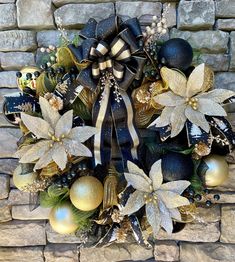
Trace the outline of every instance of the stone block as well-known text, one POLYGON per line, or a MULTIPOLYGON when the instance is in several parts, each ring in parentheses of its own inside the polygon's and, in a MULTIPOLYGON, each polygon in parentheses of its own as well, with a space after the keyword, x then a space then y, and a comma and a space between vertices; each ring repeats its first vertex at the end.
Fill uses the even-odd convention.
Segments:
MULTIPOLYGON (((217 187, 216 186, 216 190, 225 192, 225 193, 230 191, 234 192, 235 190, 235 175, 234 177, 235 171, 235 164, 230 164, 229 167, 229 175, 228 177, 221 186, 217 187)), ((232 120, 233 121, 230 121, 231 123, 232 125, 235 119, 232 120)), ((232 157, 232 155, 229 156, 232 157)), ((234 115, 232 116, 234 117, 234 115)))
POLYGON ((78 254, 78 249, 77 245, 70 244, 72 245, 66 244, 49 244, 45 247, 44 254, 45 258, 45 262, 77 262, 79 261, 78 254))
POLYGON ((235 71, 235 31, 233 32, 231 32, 230 37, 230 54, 231 58, 230 62, 230 66, 229 70, 231 71, 235 71))
POLYGON ((218 262, 216 261, 225 262, 230 262, 234 261, 235 245, 227 245, 220 243, 207 243, 199 244, 181 243, 180 248, 180 261, 183 262, 197 262, 201 261, 206 262, 218 262))
MULTIPOLYGON (((170 28, 174 26, 176 26, 177 22, 176 21, 176 3, 171 3, 169 9, 168 13, 166 14, 167 24, 168 28, 170 28)), ((168 4, 169 3, 164 3, 163 6, 163 10, 165 10, 165 9, 168 4)))
POLYGON ((16 71, 5 71, 3 72, 4 71, 0 72, 0 89, 1 87, 16 88, 17 86, 17 84, 16 71))
POLYGON ((194 56, 193 62, 196 66, 197 65, 201 63, 204 63, 210 67, 214 72, 228 71, 229 67, 229 61, 230 56, 226 54, 201 54, 194 56))
POLYGON ((34 53, 24 52, 11 52, 3 53, 4 52, 0 53, 1 68, 5 70, 19 70, 24 67, 27 66, 35 66, 35 57, 34 53))
POLYGON ((21 190, 16 189, 12 189, 9 194, 8 200, 8 204, 12 206, 15 205, 28 205, 29 203, 29 193, 20 191, 21 190))
POLYGON ((182 38, 188 41, 191 45, 195 51, 199 51, 202 53, 226 53, 228 48, 229 37, 229 33, 221 31, 208 31, 210 30, 194 32, 186 31, 181 31, 174 28, 173 28, 170 33, 170 37, 173 38, 178 38, 176 37, 182 38))
POLYGON ((54 24, 52 7, 51 0, 18 0, 16 4, 17 6, 17 14, 18 24, 19 28, 26 29, 33 29, 37 30, 44 29, 48 29, 55 28, 54 24))
POLYGON ((15 246, 31 246, 46 245, 45 223, 44 222, 40 222, 34 221, 36 222, 26 221, 24 222, 20 221, 14 220, 9 222, 3 223, 0 224, 0 246, 6 247, 15 246))
POLYGON ((0 158, 11 158, 17 149, 17 145, 16 144, 21 135, 21 133, 19 129, 13 128, 0 128, 0 158))
POLYGON ((43 247, 18 247, 0 247, 0 262, 14 262, 12 261, 21 262, 44 262, 43 249, 43 247))
POLYGON ((161 230, 160 230, 158 238, 158 240, 177 240, 181 241, 198 242, 214 242, 218 241, 220 237, 220 233, 219 222, 214 222, 216 223, 190 223, 185 225, 184 229, 179 232, 168 235, 165 231, 161 230))
POLYGON ((114 257, 116 262, 117 261, 124 261, 128 260, 135 261, 143 261, 153 257, 153 250, 151 249, 147 249, 136 244, 111 244, 113 245, 107 247, 101 248, 96 248, 92 249, 92 253, 90 249, 82 248, 80 250, 80 262, 95 262, 99 261, 106 262, 114 261, 114 257))
POLYGON ((70 4, 85 3, 83 2, 90 3, 101 3, 114 2, 111 0, 85 0, 87 1, 81 0, 52 0, 53 4, 57 7, 61 7, 63 5, 70 4))
POLYGON ((0 199, 3 199, 8 198, 10 187, 10 179, 9 175, 0 174, 0 199))
POLYGON ((24 205, 20 204, 22 205, 12 206, 12 215, 13 219, 22 220, 44 220, 48 219, 50 211, 50 208, 46 208, 38 207, 32 211, 30 210, 29 205, 24 205))
POLYGON ((203 1, 182 1, 179 3, 178 10, 178 14, 177 25, 179 29, 197 30, 204 29, 211 29, 214 24, 215 20, 215 8, 214 1, 212 0, 205 0, 203 1))
MULTIPOLYGON (((58 47, 61 43, 60 42, 60 32, 57 30, 44 30, 46 31, 41 31, 37 33, 37 42, 39 47, 48 47, 49 45, 53 45, 58 47)), ((77 34, 78 36, 79 30, 66 30, 66 34, 69 41, 72 41, 77 34)))
POLYGON ((234 91, 235 91, 235 73, 231 72, 224 72, 220 73, 216 73, 215 76, 215 88, 221 88, 228 89, 234 91))
MULTIPOLYGON (((12 219, 11 212, 11 208, 8 206, 2 206, 4 207, 0 207, 0 223, 5 222, 11 221, 12 219)), ((1 251, 0 253, 1 255, 1 251)))
POLYGON ((55 22, 58 24, 59 19, 61 19, 63 27, 66 28, 77 28, 84 24, 92 17, 98 20, 100 20, 108 17, 113 14, 114 14, 114 7, 113 3, 100 3, 96 4, 71 4, 65 5, 57 9, 54 13, 55 18, 55 22))
POLYGON ((160 261, 169 262, 178 261, 179 259, 179 247, 175 241, 157 241, 154 247, 154 256, 156 261, 160 261))
POLYGON ((222 216, 221 219, 221 234, 220 241, 226 243, 235 243, 235 205, 223 205, 221 211, 222 216))
POLYGON ((231 31, 235 30, 235 19, 217 19, 216 24, 216 28, 220 30, 227 31, 231 31))
POLYGON ((9 31, 1 31, 0 34, 0 51, 7 51, 5 52, 14 51, 28 51, 35 50, 37 46, 36 41, 36 36, 35 32, 31 31, 21 30, 11 30, 9 31))
POLYGON ((229 18, 235 18, 235 4, 234 0, 216 0, 215 3, 216 13, 216 17, 229 18))
POLYGON ((4 30, 16 28, 17 26, 16 9, 16 8, 15 4, 1 4, 0 7, 0 30, 4 30))

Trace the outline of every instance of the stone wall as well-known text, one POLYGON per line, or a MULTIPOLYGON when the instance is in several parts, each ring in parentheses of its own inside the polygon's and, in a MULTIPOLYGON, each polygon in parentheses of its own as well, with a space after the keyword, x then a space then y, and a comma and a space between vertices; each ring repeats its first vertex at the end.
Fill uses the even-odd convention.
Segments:
MULTIPOLYGON (((0 107, 3 102, 3 95, 17 91, 15 73, 25 65, 34 65, 37 57, 37 48, 51 44, 58 45, 59 41, 59 34, 56 30, 56 22, 58 17, 62 18, 64 27, 71 29, 68 35, 73 35, 87 21, 90 16, 100 19, 108 16, 113 13, 124 16, 138 16, 144 26, 151 19, 151 15, 159 15, 168 2, 172 3, 168 17, 170 28, 170 37, 181 37, 189 41, 197 53, 196 62, 207 62, 216 72, 215 79, 217 87, 235 90, 235 0, 158 1, 120 1, 96 0, 0 0, 0 107)), ((48 216, 48 210, 39 208, 30 213, 28 206, 29 202, 29 195, 14 188, 11 178, 12 173, 18 162, 10 157, 16 149, 16 142, 20 135, 20 131, 7 123, 0 111, 0 223, 0 261, 35 262, 44 261, 48 262, 97 261, 127 261, 131 260, 140 261, 173 261, 190 262, 235 261, 235 167, 234 154, 228 158, 230 162, 230 178, 220 189, 221 193, 220 205, 214 206, 208 209, 199 208, 200 219, 191 224, 186 225, 184 230, 169 237, 162 232, 154 248, 147 250, 134 244, 113 245, 107 248, 99 249, 87 249, 79 248, 79 239, 73 236, 61 236, 52 231, 46 220, 48 216)), ((231 120, 235 126, 234 114, 230 114, 231 120)))

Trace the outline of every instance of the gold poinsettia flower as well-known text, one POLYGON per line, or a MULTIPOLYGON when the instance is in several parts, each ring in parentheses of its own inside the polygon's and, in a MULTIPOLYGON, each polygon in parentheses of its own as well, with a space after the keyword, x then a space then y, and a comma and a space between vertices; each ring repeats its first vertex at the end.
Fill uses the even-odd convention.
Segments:
POLYGON ((76 156, 82 156, 91 157, 92 153, 87 147, 82 144, 84 142, 96 133, 97 133, 97 129, 95 127, 85 126, 80 126, 72 128, 73 122, 73 109, 61 116, 56 109, 55 111, 46 99, 40 96, 39 101, 43 118, 35 117, 21 112, 21 120, 31 133, 35 135, 37 139, 41 139, 38 142, 32 145, 27 145, 22 147, 15 153, 15 157, 20 158, 19 163, 29 163, 36 162, 33 170, 41 169, 45 167, 53 161, 58 165, 61 170, 65 169, 69 155, 76 156))
POLYGON ((164 67, 161 70, 161 75, 163 79, 168 84, 171 91, 158 95, 154 98, 156 102, 164 107, 164 108, 160 116, 155 121, 150 124, 150 126, 161 127, 169 125, 171 126, 171 137, 177 136, 183 128, 187 119, 194 124, 208 133, 210 129, 209 123, 208 123, 204 115, 211 116, 227 116, 226 112, 220 104, 227 99, 235 95, 235 92, 223 89, 217 89, 207 92, 213 85, 213 72, 206 67, 204 63, 196 67, 192 72, 187 80, 184 74, 177 70, 171 69, 164 67))
POLYGON ((130 215, 134 213, 138 210, 145 205, 147 219, 153 230, 154 237, 156 237, 159 231, 160 227, 163 227, 169 234, 172 233, 173 227, 172 218, 177 220, 181 220, 181 216, 178 207, 188 205, 190 204, 187 198, 181 196, 182 192, 190 185, 190 182, 185 180, 180 180, 166 183, 162 184, 163 180, 161 165, 161 160, 159 160, 152 165, 148 178, 148 176, 140 168, 133 163, 129 161, 127 162, 129 173, 124 174, 128 184, 132 186, 135 190, 130 196, 126 204, 120 212, 124 215, 130 215))

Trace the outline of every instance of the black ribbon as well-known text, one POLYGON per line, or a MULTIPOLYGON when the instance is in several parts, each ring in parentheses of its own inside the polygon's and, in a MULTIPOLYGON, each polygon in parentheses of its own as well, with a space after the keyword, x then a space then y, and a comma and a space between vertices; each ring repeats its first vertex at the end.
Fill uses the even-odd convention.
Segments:
POLYGON ((112 16, 99 22, 94 19, 90 19, 84 28, 79 34, 84 40, 80 46, 69 45, 69 48, 83 69, 80 72, 77 79, 81 85, 95 91, 98 87, 101 91, 94 105, 92 114, 94 125, 102 131, 94 137, 94 156, 96 164, 107 164, 111 161, 112 138, 113 128, 114 128, 119 147, 122 154, 123 162, 125 167, 126 161, 137 159, 137 150, 139 143, 139 139, 138 134, 134 125, 133 112, 133 108, 130 97, 126 91, 133 81, 141 78, 143 69, 146 59, 143 54, 142 45, 142 32, 137 18, 133 18, 123 22, 116 16, 112 16))

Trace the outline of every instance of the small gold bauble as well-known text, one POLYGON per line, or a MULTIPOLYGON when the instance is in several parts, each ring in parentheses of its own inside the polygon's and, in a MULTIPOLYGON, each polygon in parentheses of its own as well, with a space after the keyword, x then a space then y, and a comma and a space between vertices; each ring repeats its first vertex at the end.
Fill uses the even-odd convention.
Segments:
POLYGON ((72 209, 72 204, 69 202, 65 202, 53 208, 50 213, 49 217, 49 221, 54 231, 61 234, 69 234, 74 232, 78 229, 78 225, 76 222, 72 209))
POLYGON ((223 156, 215 155, 210 155, 203 159, 203 160, 206 164, 208 166, 208 170, 206 172, 204 176, 205 184, 208 187, 215 187, 221 185, 225 180, 228 176, 229 170, 228 165, 224 157, 223 156))
POLYGON ((22 167, 20 164, 15 170, 13 173, 13 182, 15 186, 19 189, 23 191, 27 191, 27 187, 33 184, 36 180, 38 176, 39 175, 35 172, 31 172, 26 174, 22 174, 22 167))
POLYGON ((85 177, 81 177, 75 181, 70 190, 70 197, 71 201, 75 207, 83 211, 89 211, 94 209, 98 207, 101 203, 103 199, 103 186, 101 182, 96 178, 91 176, 83 176, 85 177))

